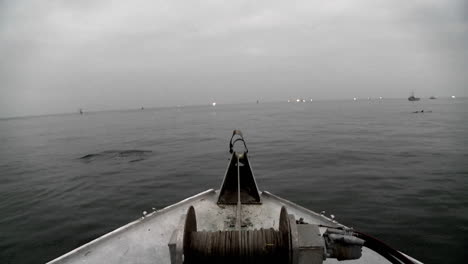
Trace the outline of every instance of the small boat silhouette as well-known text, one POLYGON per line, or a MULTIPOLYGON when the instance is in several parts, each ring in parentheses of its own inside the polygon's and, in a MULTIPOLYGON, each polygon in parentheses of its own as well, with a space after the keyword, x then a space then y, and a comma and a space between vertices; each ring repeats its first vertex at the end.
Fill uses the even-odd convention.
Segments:
POLYGON ((410 101, 418 101, 421 99, 419 98, 414 96, 414 92, 413 91, 410 97, 408 97, 409 102, 410 101))

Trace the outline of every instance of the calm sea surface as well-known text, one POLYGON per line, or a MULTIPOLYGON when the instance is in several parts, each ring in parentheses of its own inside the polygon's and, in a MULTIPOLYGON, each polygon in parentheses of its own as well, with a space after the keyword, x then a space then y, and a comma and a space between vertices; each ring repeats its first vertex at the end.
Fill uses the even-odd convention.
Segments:
POLYGON ((233 129, 241 129, 246 139, 252 165, 260 188, 296 202, 310 209, 334 214, 339 222, 377 237, 398 249, 428 263, 466 263, 468 243, 468 99, 425 100, 413 103, 396 99, 392 100, 315 102, 311 103, 270 103, 189 107, 105 112, 9 119, 0 119, 0 263, 41 263, 46 262, 141 216, 142 211, 161 208, 210 188, 219 188, 228 162, 228 142, 233 129), (423 109, 426 113, 411 113, 423 109))

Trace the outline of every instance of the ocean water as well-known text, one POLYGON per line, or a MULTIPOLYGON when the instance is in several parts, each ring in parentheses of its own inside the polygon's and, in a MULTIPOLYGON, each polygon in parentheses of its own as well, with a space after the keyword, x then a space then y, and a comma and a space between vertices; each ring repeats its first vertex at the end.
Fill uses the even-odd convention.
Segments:
POLYGON ((244 133, 259 188, 296 202, 310 209, 334 214, 339 222, 377 237, 398 249, 426 263, 465 263, 468 255, 468 99, 442 99, 414 102, 393 99, 389 100, 336 101, 304 103, 271 103, 186 107, 104 112, 7 119, 0 119, 0 263, 42 263, 53 259, 87 242, 140 217, 143 211, 163 207, 210 188, 219 188, 229 158, 228 143, 233 129, 241 129, 244 133), (423 109, 425 113, 411 113, 423 109))

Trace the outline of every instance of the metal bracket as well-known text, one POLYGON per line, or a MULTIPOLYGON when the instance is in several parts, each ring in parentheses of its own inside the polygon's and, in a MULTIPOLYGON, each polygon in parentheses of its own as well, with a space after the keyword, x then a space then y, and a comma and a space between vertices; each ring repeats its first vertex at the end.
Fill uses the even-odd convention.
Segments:
POLYGON ((220 191, 217 203, 220 204, 228 204, 232 205, 240 203, 241 204, 261 204, 261 201, 258 188, 251 168, 247 154, 248 151, 244 140, 242 136, 242 132, 238 130, 234 130, 233 135, 230 141, 230 152, 232 154, 220 191), (239 141, 242 141, 245 148, 245 152, 238 153, 233 150, 233 144, 239 141), (233 142, 233 139, 236 135, 240 137, 233 142))
POLYGON ((241 204, 261 204, 261 201, 258 188, 246 153, 239 154, 233 151, 220 191, 217 203, 220 204, 237 204, 238 200, 238 195, 240 192, 240 200, 241 204))

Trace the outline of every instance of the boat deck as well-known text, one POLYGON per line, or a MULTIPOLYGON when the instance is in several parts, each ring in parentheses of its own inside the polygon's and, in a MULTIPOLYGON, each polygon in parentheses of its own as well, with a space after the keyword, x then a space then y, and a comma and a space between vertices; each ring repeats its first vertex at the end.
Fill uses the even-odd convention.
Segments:
MULTIPOLYGON (((182 215, 186 213, 190 205, 194 206, 197 219, 198 230, 214 231, 219 230, 234 230, 236 218, 236 205, 217 205, 218 191, 211 189, 160 210, 154 212, 94 240, 50 262, 55 264, 64 263, 134 263, 149 264, 159 263, 170 264, 170 257, 168 244, 174 229, 176 229, 182 215)), ((266 192, 261 192, 262 205, 242 205, 242 226, 246 229, 273 228, 278 229, 278 225, 281 206, 285 206, 290 214, 294 214, 296 219, 303 218, 307 223, 331 226, 342 226, 333 220, 266 192)), ((357 260, 343 261, 345 263, 391 263, 368 248, 363 247, 362 257, 357 260)), ((334 259, 326 259, 323 263, 344 263, 334 259)))

